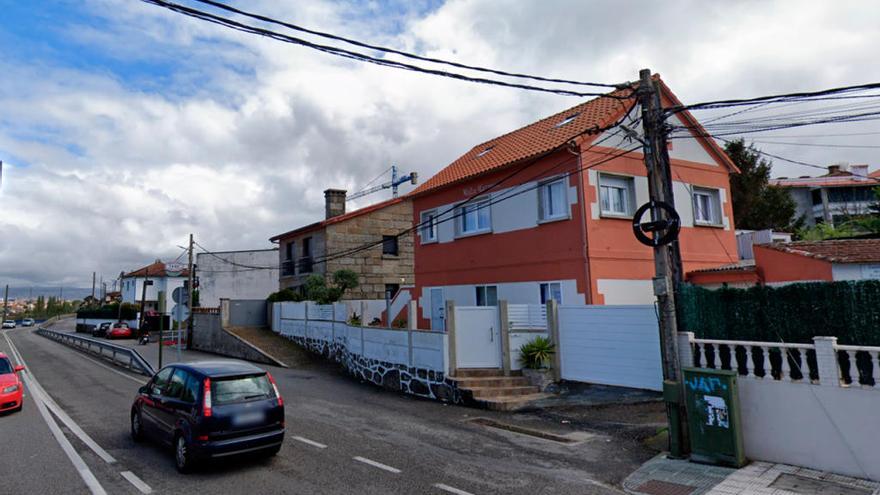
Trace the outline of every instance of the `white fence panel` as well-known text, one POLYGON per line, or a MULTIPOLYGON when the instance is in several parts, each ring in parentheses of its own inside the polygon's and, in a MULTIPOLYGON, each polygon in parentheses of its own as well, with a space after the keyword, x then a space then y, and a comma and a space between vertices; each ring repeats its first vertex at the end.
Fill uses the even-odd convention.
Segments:
POLYGON ((537 337, 549 338, 549 332, 540 332, 532 331, 528 332, 511 330, 509 334, 510 365, 512 370, 518 370, 522 369, 522 364, 519 359, 521 346, 533 340, 537 337))
POLYGON ((334 318, 334 305, 320 305, 312 303, 307 303, 308 311, 308 320, 315 320, 332 321, 334 318))
POLYGON ((397 364, 408 364, 408 341, 407 332, 403 331, 364 329, 364 350, 363 355, 367 358, 390 362, 397 364))
POLYGON ((559 321, 561 370, 562 378, 568 380, 662 391, 662 367, 658 324, 654 307, 646 305, 610 306, 564 306, 559 306, 559 321))
POLYGON ((305 303, 289 302, 281 302, 280 305, 281 309, 280 314, 280 318, 285 319, 305 319, 305 303))
POLYGON ((511 330, 518 329, 547 329, 547 317, 546 306, 538 304, 508 304, 508 319, 511 330))
POLYGON ((412 366, 418 368, 441 370, 445 370, 445 346, 444 344, 445 334, 436 332, 430 332, 412 331, 412 366))

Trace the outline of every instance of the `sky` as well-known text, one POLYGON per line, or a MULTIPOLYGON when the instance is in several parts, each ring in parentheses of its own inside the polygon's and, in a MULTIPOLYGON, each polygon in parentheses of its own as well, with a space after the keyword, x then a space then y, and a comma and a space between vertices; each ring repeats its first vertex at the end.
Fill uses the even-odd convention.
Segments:
MULTIPOLYGON (((323 218, 323 189, 359 190, 393 163, 426 179, 478 143, 578 104, 583 99, 466 83, 356 62, 195 20, 136 0, 0 0, 0 154, 3 165, 0 207, 0 284, 89 286, 93 270, 108 280, 160 258, 169 262, 179 256, 190 232, 203 247, 213 251, 268 248, 271 236, 323 218)), ((416 53, 477 65, 564 78, 615 83, 637 79, 639 68, 652 68, 685 103, 797 91, 879 81, 880 5, 853 1, 626 1, 535 0, 229 1, 233 5, 278 19, 416 53)), ((866 122, 809 128, 753 138, 796 142, 800 145, 759 144, 765 151, 812 163, 869 163, 872 170, 880 166, 876 149, 802 146, 829 143, 872 146, 880 135, 880 123, 866 122), (835 138, 832 133, 876 133, 835 138)), ((774 176, 817 175, 817 170, 775 161, 774 176)), ((388 198, 387 191, 367 196, 350 208, 388 198)))

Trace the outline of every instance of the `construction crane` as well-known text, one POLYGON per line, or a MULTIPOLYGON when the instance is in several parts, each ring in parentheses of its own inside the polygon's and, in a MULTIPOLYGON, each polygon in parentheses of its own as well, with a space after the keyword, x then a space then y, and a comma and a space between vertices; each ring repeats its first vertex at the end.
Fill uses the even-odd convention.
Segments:
POLYGON ((392 197, 396 198, 398 195, 398 186, 403 183, 410 182, 414 185, 417 184, 418 176, 417 172, 412 172, 407 175, 398 178, 398 171, 396 165, 391 165, 391 180, 387 182, 362 190, 347 196, 346 201, 354 200, 354 199, 368 195, 381 190, 391 188, 392 190, 392 197))

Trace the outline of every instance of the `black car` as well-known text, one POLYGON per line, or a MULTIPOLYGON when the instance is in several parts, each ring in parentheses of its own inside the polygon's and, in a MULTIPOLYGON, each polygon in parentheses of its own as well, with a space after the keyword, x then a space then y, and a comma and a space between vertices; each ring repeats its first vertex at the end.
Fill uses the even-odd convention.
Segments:
POLYGON ((104 322, 94 328, 91 333, 93 337, 98 337, 105 338, 107 337, 107 333, 111 326, 111 322, 104 322))
POLYGON ((272 377, 268 372, 248 363, 238 361, 224 360, 172 364, 155 374, 148 384, 140 388, 131 410, 131 435, 136 442, 150 437, 174 447, 176 467, 182 474, 190 471, 196 464, 209 459, 253 452, 272 456, 278 453, 283 441, 285 429, 283 400, 272 377))

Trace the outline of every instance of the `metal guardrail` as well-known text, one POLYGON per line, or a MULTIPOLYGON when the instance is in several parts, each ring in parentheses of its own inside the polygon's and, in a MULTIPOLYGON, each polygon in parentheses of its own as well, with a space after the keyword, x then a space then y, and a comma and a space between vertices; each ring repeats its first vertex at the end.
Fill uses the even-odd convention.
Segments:
POLYGON ((153 367, 134 349, 93 338, 85 337, 67 332, 59 332, 42 327, 38 327, 36 333, 50 339, 109 360, 115 364, 127 368, 132 371, 151 377, 156 373, 153 367))

